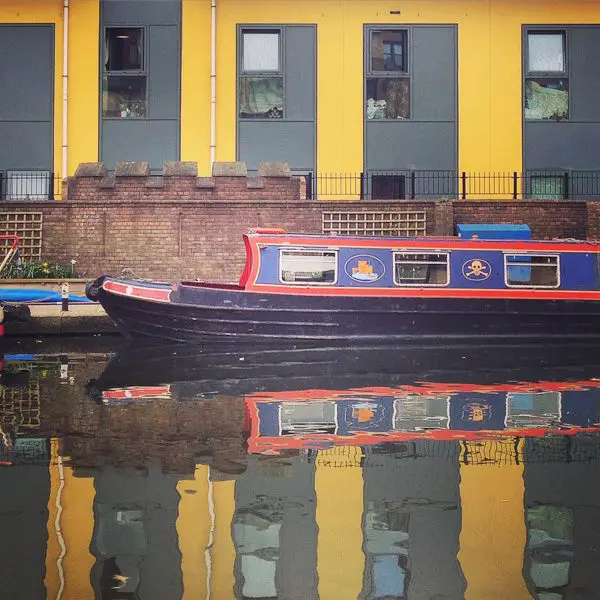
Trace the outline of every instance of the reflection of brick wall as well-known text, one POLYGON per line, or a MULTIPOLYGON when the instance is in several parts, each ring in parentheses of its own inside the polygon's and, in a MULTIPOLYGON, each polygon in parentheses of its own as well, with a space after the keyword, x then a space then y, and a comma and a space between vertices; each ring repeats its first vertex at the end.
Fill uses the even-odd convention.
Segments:
POLYGON ((529 223, 535 239, 600 237, 600 211, 593 202, 552 200, 483 201, 306 201, 299 178, 292 177, 287 165, 276 163, 261 164, 257 176, 249 177, 244 163, 216 163, 211 178, 197 177, 196 163, 166 163, 162 177, 150 175, 147 163, 121 163, 112 175, 108 174, 101 163, 82 164, 68 183, 67 200, 60 202, 10 202, 1 206, 4 212, 34 211, 43 214, 43 259, 67 266, 76 259, 76 275, 91 278, 103 273, 119 275, 126 268, 138 276, 161 279, 194 278, 236 283, 243 268, 244 252, 241 235, 253 227, 280 226, 293 233, 322 233, 323 212, 421 211, 425 213, 427 234, 452 235, 456 223, 529 223))

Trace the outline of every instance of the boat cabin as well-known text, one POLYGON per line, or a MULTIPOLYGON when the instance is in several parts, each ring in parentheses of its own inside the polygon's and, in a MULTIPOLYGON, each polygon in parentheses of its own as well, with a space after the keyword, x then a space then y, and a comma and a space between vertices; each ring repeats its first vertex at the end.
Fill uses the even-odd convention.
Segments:
POLYGON ((245 236, 247 262, 239 284, 249 290, 276 291, 310 288, 316 292, 320 288, 340 290, 406 290, 444 289, 473 290, 553 290, 592 291, 600 289, 600 246, 590 242, 558 241, 458 239, 454 237, 389 238, 313 235, 289 235, 279 229, 260 229, 245 236))

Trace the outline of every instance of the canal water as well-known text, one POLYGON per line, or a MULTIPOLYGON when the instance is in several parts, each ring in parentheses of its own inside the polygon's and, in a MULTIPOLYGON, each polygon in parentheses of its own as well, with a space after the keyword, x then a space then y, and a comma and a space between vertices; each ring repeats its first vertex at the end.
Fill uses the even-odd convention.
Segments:
POLYGON ((600 373, 590 349, 539 352, 535 349, 448 348, 370 349, 150 348, 129 348, 113 339, 100 338, 10 342, 5 348, 0 387, 0 599, 266 600, 445 600, 600 599, 600 373))

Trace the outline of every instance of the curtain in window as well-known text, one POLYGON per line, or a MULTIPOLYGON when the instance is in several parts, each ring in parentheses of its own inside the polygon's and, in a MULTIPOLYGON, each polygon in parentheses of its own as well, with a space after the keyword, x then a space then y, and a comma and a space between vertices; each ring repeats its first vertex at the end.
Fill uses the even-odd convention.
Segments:
POLYGON ((279 33, 245 33, 243 36, 243 70, 247 72, 279 71, 279 33))
POLYGON ((240 79, 239 101, 240 105, 240 116, 248 118, 250 117, 259 118, 282 118, 283 114, 283 81, 281 77, 247 77, 240 79))
POLYGON ((564 39, 562 34, 529 34, 528 39, 529 72, 564 72, 564 50, 563 45, 564 39))

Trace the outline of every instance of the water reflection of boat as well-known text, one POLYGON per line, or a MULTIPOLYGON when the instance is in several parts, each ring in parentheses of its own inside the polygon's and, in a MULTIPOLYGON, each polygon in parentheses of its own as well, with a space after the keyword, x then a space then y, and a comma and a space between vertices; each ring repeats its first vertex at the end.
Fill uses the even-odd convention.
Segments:
POLYGON ((340 445, 366 446, 376 444, 424 439, 445 440, 472 440, 502 437, 522 437, 541 436, 554 432, 566 435, 600 430, 600 379, 587 381, 539 382, 478 385, 470 384, 427 383, 384 388, 365 388, 340 391, 313 390, 292 392, 257 393, 245 396, 247 419, 250 424, 249 452, 274 453, 284 449, 325 448, 340 445))
POLYGON ((558 379, 557 368, 563 380, 580 378, 583 368, 589 374, 596 374, 597 355, 592 345, 574 344, 560 346, 510 345, 395 346, 350 348, 344 347, 309 347, 305 348, 275 347, 267 349, 238 344, 216 349, 187 345, 171 345, 142 348, 125 348, 118 353, 91 387, 99 398, 108 390, 170 384, 169 393, 180 400, 215 394, 240 395, 261 391, 301 390, 310 388, 329 389, 407 384, 416 381, 443 381, 470 382, 479 384, 519 380, 558 379))

